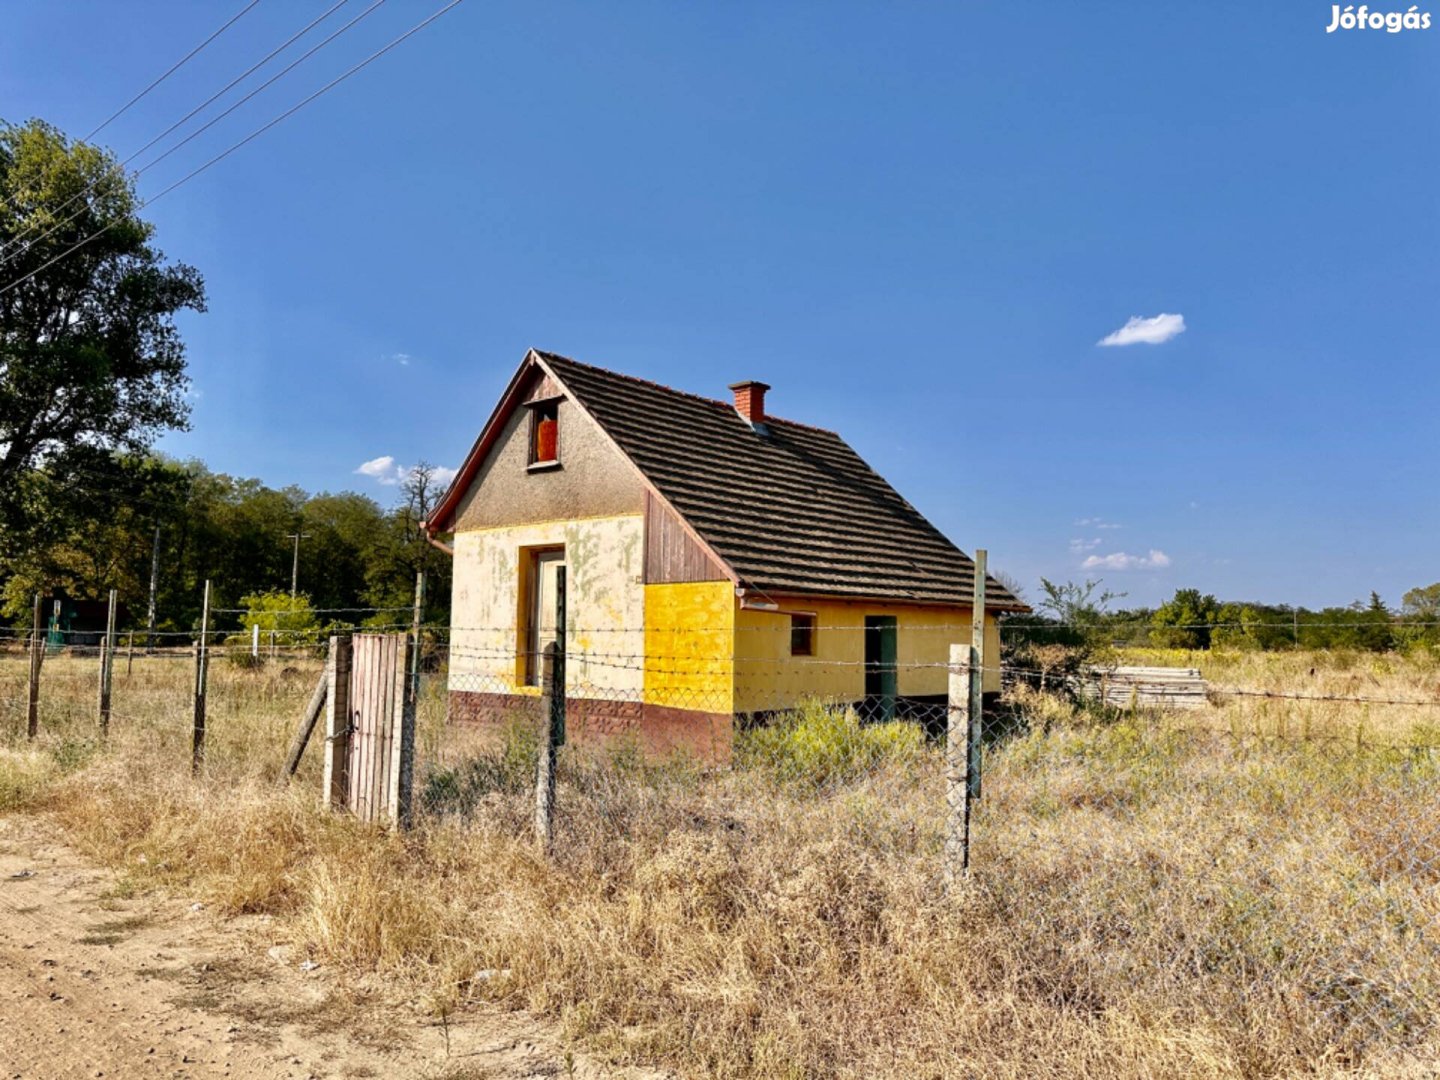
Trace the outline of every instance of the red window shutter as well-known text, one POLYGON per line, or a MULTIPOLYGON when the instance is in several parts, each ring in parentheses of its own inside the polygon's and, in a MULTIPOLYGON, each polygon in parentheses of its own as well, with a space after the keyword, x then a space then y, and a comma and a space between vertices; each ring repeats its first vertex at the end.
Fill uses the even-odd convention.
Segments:
POLYGON ((558 422, 552 418, 546 418, 540 420, 537 426, 535 461, 552 461, 557 459, 558 422))

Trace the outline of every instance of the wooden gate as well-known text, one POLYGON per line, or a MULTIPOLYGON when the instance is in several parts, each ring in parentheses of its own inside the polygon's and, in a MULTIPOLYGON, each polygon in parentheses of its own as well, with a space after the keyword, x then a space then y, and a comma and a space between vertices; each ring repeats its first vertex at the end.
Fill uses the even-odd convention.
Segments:
POLYGON ((349 638, 332 637, 330 651, 324 789, 331 807, 349 809, 359 820, 403 826, 409 823, 414 749, 414 702, 405 670, 408 637, 404 634, 362 634, 349 638))

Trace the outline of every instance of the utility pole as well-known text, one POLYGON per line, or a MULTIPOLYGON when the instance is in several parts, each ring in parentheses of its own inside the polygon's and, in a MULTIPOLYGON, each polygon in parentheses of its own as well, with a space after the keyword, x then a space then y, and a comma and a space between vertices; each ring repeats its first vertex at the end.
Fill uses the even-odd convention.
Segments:
POLYGON ((305 534, 298 532, 294 534, 287 534, 287 539, 294 540, 294 553, 292 565, 292 580, 290 594, 293 600, 297 594, 298 574, 298 560, 300 541, 305 538, 310 538, 312 534, 305 534))
POLYGON ((160 550, 161 527, 157 521, 154 533, 148 607, 146 649, 147 655, 153 653, 154 645, 153 638, 155 630, 157 610, 157 597, 160 550))

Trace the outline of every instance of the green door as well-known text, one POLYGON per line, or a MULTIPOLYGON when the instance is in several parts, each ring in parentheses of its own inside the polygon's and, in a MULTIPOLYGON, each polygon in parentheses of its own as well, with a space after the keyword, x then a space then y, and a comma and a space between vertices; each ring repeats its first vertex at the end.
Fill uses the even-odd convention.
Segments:
POLYGON ((895 716, 897 689, 897 619, 892 616, 866 616, 864 621, 865 633, 865 719, 880 722, 893 720, 895 716))

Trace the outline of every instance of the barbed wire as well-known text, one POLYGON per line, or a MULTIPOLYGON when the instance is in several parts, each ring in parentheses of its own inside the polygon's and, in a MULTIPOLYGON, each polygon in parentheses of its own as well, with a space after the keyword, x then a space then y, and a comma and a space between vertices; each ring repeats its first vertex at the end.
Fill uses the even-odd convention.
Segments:
MULTIPOLYGON (((794 628, 789 625, 701 626, 662 627, 643 625, 566 626, 567 638, 607 634, 670 637, 697 635, 744 636, 757 633, 793 634, 794 628)), ((381 614, 413 611, 413 604, 384 607, 333 607, 307 608, 297 612, 258 612, 251 608, 211 607, 211 614, 252 616, 252 622, 244 625, 247 631, 256 619, 283 619, 290 616, 337 614, 381 614)), ((431 634, 490 634, 515 635, 521 631, 514 625, 468 625, 445 622, 421 622, 421 630, 431 634)), ((905 632, 958 634, 968 639, 970 626, 968 618, 946 623, 900 623, 896 629, 905 632)), ((864 634, 876 632, 860 623, 826 623, 807 626, 809 632, 864 634)), ((1242 628, 1248 624, 1190 624, 1159 626, 1146 623, 1146 627, 1157 632, 1169 630, 1242 628)), ((999 632, 1074 629, 1082 624, 1013 625, 1000 622, 999 632)), ((1360 622, 1301 623, 1302 629, 1381 628, 1381 624, 1360 622)), ((137 627, 116 631, 121 634, 182 635, 198 636, 199 630, 155 630, 137 627)), ((1440 627, 1440 620, 1409 620, 1383 625, 1392 629, 1440 627)), ((329 628, 290 629, 262 627, 262 632, 299 633, 329 633, 329 628)), ((412 621, 355 627, 362 630, 413 628, 412 621)), ((0 635, 31 633, 28 626, 0 627, 0 635)), ((76 630, 72 628, 46 632, 93 634, 100 630, 76 630)), ((237 631, 216 629, 211 634, 230 634, 237 631)), ((1290 629, 1290 623, 1269 625, 1290 629)), ((1204 652, 1209 650, 1191 649, 1181 651, 1204 652)))

